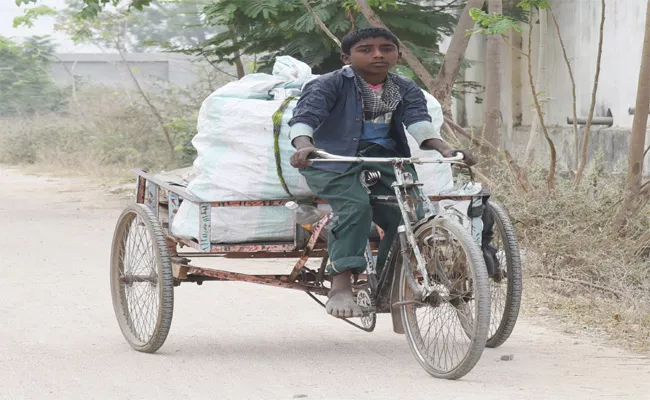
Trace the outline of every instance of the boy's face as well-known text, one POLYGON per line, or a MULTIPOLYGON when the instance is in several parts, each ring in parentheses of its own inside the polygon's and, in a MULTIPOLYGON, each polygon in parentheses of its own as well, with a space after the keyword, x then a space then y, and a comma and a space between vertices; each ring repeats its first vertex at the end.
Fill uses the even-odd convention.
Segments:
POLYGON ((373 75, 387 74, 390 69, 394 67, 400 58, 400 54, 396 45, 391 41, 381 36, 376 38, 367 38, 360 41, 351 47, 350 54, 342 54, 341 58, 344 64, 352 66, 358 73, 373 75))

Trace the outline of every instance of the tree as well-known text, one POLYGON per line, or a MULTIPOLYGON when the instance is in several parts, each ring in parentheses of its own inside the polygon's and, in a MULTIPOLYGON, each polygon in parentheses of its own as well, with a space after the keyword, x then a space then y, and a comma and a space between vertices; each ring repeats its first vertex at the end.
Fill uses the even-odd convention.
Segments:
POLYGON ((92 36, 93 32, 84 32, 83 28, 87 28, 89 23, 96 22, 94 27, 99 28, 99 24, 104 24, 105 30, 110 31, 111 41, 107 43, 101 39, 102 44, 114 47, 113 38, 119 38, 121 48, 126 52, 148 52, 177 47, 198 45, 215 34, 227 30, 227 27, 206 27, 202 25, 201 12, 203 6, 195 0, 154 1, 140 12, 129 12, 127 8, 114 8, 110 10, 104 10, 92 18, 81 17, 79 11, 84 8, 84 0, 66 0, 67 8, 57 13, 43 5, 33 9, 27 9, 24 17, 18 17, 14 24, 30 24, 30 14, 34 14, 34 10, 57 14, 60 27, 75 35, 77 39, 82 36, 92 36), (81 27, 75 28, 75 23, 81 27))
POLYGON ((648 200, 648 194, 641 195, 642 186, 648 187, 642 184, 645 141, 646 130, 650 105, 650 0, 647 6, 642 56, 638 82, 636 103, 629 149, 625 197, 617 219, 616 226, 620 230, 624 227, 628 218, 639 210, 648 200))
MULTIPOLYGON (((541 7, 538 11, 539 22, 537 60, 537 74, 535 84, 538 93, 544 92, 543 88, 546 81, 546 46, 547 24, 547 10, 541 7)), ((541 122, 538 114, 536 113, 533 118, 525 155, 524 164, 524 173, 527 173, 529 168, 533 165, 535 157, 535 151, 538 139, 541 135, 541 122)), ((542 114, 546 114, 545 106, 547 102, 541 102, 542 110, 542 114)))
POLYGON ((432 93, 441 104, 446 118, 452 119, 451 106, 451 95, 452 89, 461 68, 465 53, 469 43, 470 37, 467 33, 474 27, 474 21, 471 17, 469 11, 474 8, 481 8, 486 0, 468 0, 465 6, 462 10, 443 61, 433 83, 434 88, 432 93))
MULTIPOLYGON (((214 62, 234 62, 236 54, 252 56, 258 56, 259 71, 268 71, 277 55, 291 55, 309 64, 317 74, 340 68, 339 47, 320 27, 314 14, 325 24, 331 33, 339 39, 352 30, 369 25, 352 0, 327 0, 309 3, 313 11, 306 9, 302 0, 222 0, 206 7, 203 12, 208 25, 228 25, 232 30, 217 35, 198 46, 183 49, 185 53, 202 55, 214 62)), ((456 18, 446 10, 454 7, 437 8, 431 5, 423 6, 416 1, 375 0, 369 3, 390 29, 404 41, 430 71, 438 71, 440 56, 436 44, 443 35, 451 34, 456 18)))
MULTIPOLYGON (((554 143, 550 136, 547 128, 544 122, 544 117, 538 92, 534 80, 532 69, 532 33, 533 29, 532 14, 535 9, 546 9, 549 7, 548 0, 522 0, 516 5, 528 14, 528 40, 527 53, 515 48, 511 43, 507 43, 522 54, 527 60, 528 79, 532 97, 539 122, 543 133, 549 147, 550 158, 549 171, 547 177, 547 184, 549 192, 552 193, 555 189, 556 155, 556 151, 554 143)), ((472 9, 470 12, 473 18, 477 23, 479 27, 471 33, 476 34, 493 35, 497 34, 502 36, 513 30, 520 32, 523 31, 519 24, 512 17, 496 14, 490 14, 478 9, 472 9)), ((525 171, 517 167, 516 175, 518 181, 524 190, 528 190, 528 185, 525 174, 525 171)), ((511 166, 515 160, 508 160, 511 166)))
POLYGON ((28 115, 55 110, 64 104, 62 91, 55 84, 50 75, 50 65, 54 61, 53 56, 55 48, 50 38, 37 36, 27 38, 21 45, 5 37, 0 36, 0 115, 4 116, 13 115, 28 115))
MULTIPOLYGON (((501 45, 502 37, 497 31, 492 34, 488 35, 487 44, 486 71, 486 91, 484 133, 485 140, 497 149, 500 146, 501 94, 501 45)), ((501 15, 503 11, 503 7, 502 0, 488 0, 488 12, 493 15, 501 15)))
POLYGON ((202 16, 202 10, 211 0, 177 0, 173 1, 153 0, 149 7, 145 7, 141 12, 132 13, 135 17, 132 23, 128 26, 129 33, 133 38, 132 50, 142 52, 159 50, 156 48, 169 48, 198 45, 213 35, 227 30, 226 26, 205 26, 202 16))
POLYGON ((93 18, 85 18, 76 13, 67 11, 59 15, 57 28, 69 34, 75 42, 86 42, 117 51, 139 93, 159 123, 162 132, 167 142, 172 160, 177 156, 173 137, 163 117, 141 85, 124 54, 128 51, 128 47, 131 42, 129 26, 136 17, 132 14, 121 10, 107 11, 93 18))
MULTIPOLYGON (((140 10, 151 4, 152 0, 82 0, 83 3, 81 8, 78 13, 79 17, 87 19, 96 17, 102 10, 105 6, 110 5, 116 6, 121 5, 128 4, 128 8, 134 8, 140 10)), ((26 5, 39 2, 39 0, 15 0, 16 6, 26 5)))
POLYGON ((575 178, 575 184, 578 185, 581 181, 585 169, 587 164, 588 146, 591 129, 591 124, 593 119, 596 102, 596 96, 598 88, 599 78, 600 73, 604 31, 606 5, 605 0, 601 0, 601 18, 599 34, 599 40, 596 65, 596 69, 589 112, 583 135, 582 148, 579 166, 575 178))

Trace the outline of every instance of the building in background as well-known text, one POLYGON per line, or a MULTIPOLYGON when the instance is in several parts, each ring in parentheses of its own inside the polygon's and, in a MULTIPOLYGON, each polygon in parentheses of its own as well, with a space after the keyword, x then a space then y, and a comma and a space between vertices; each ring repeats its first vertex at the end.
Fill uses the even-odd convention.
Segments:
MULTIPOLYGON (((192 85, 199 78, 201 70, 206 69, 206 64, 179 54, 158 52, 152 53, 124 53, 125 62, 115 50, 90 44, 76 44, 64 33, 55 31, 55 17, 49 16, 39 18, 32 28, 13 28, 13 18, 23 14, 23 8, 17 7, 13 1, 4 0, 0 2, 0 35, 19 41, 30 36, 50 36, 56 44, 56 60, 52 66, 52 76, 57 83, 67 85, 72 83, 74 74, 76 79, 91 83, 131 89, 135 88, 135 84, 127 68, 128 64, 142 86, 146 89, 154 89, 165 83, 186 87, 192 85)), ((59 10, 66 7, 66 0, 42 0, 40 4, 59 10)), ((225 65, 226 70, 232 69, 225 65)))
MULTIPOLYGON (((615 127, 631 128, 633 118, 628 111, 635 103, 644 32, 646 0, 607 1, 602 61, 595 112, 595 116, 606 116, 610 110, 615 127)), ((551 0, 553 11, 557 19, 576 80, 578 114, 583 117, 588 114, 595 75, 601 11, 601 1, 551 0)), ((548 125, 567 126, 567 119, 572 113, 571 83, 554 23, 550 15, 547 22, 547 33, 542 39, 546 48, 546 54, 543 64, 546 69, 546 78, 538 90, 544 90, 542 97, 548 97, 546 121, 548 125)), ((534 112, 528 79, 526 56, 504 43, 502 54, 502 111, 504 124, 508 131, 519 125, 530 125, 534 112)), ((485 58, 487 41, 485 37, 473 36, 465 57, 475 62, 474 67, 465 70, 465 80, 485 83, 485 58)), ((476 100, 484 94, 468 94, 458 106, 459 119, 471 126, 482 125, 484 107, 476 100)), ((536 77, 538 67, 539 31, 539 21, 536 16, 534 21, 532 69, 536 77)), ((523 34, 515 34, 509 39, 513 45, 527 51, 527 25, 523 25, 523 34)))

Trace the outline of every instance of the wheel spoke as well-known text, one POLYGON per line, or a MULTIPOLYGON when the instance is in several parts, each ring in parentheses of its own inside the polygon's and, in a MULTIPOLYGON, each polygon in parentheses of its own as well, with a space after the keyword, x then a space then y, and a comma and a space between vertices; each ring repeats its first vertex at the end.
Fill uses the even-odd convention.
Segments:
MULTIPOLYGON (((142 351, 155 351, 161 346, 167 334, 171 320, 171 310, 163 312, 162 301, 166 297, 161 297, 162 289, 161 271, 171 278, 171 264, 162 232, 158 226, 158 222, 150 211, 140 205, 133 205, 130 212, 124 213, 116 230, 122 235, 116 238, 113 247, 114 254, 112 268, 113 272, 114 298, 118 320, 127 339, 131 345, 142 351), (164 264, 166 269, 159 270, 164 264)), ((164 284, 171 285, 171 279, 164 284)))
MULTIPOLYGON (((473 274, 473 266, 461 244, 465 239, 461 240, 451 231, 439 225, 432 229, 416 232, 416 239, 426 263, 430 280, 433 284, 434 294, 423 300, 421 304, 410 304, 405 306, 406 318, 412 340, 412 346, 418 358, 436 373, 445 374, 455 370, 464 363, 473 348, 478 327, 476 321, 477 306, 474 297, 473 274)), ((411 263, 415 271, 415 259, 411 263)), ((403 290, 410 291, 407 286, 403 290)), ((404 297, 402 301, 409 299, 404 297)))

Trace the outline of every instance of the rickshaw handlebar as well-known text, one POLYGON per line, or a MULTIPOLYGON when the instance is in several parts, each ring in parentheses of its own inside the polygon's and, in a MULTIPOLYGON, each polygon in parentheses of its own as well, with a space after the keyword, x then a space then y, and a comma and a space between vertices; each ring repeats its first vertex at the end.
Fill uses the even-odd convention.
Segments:
POLYGON ((452 164, 463 164, 464 156, 461 152, 457 152, 454 157, 444 158, 421 158, 417 157, 403 158, 362 157, 350 157, 334 155, 326 152, 318 150, 311 153, 309 160, 313 162, 338 162, 361 163, 391 163, 414 164, 429 164, 436 163, 441 164, 445 163, 452 164))

